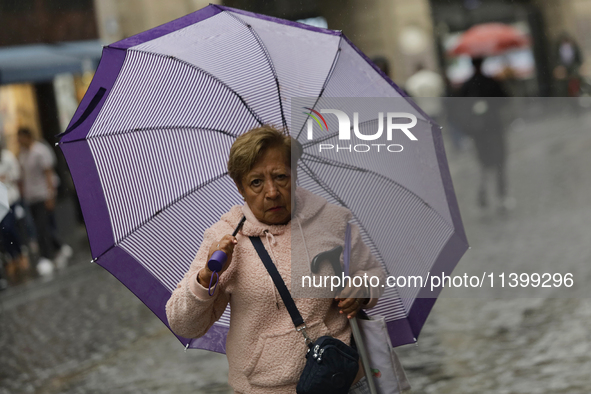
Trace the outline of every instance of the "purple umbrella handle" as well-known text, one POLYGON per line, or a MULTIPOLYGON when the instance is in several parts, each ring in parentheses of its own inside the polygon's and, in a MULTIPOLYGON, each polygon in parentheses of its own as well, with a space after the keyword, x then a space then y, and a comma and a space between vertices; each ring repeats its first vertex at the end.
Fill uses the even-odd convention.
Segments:
MULTIPOLYGON (((209 270, 213 272, 216 276, 216 281, 213 290, 211 289, 212 285, 213 275, 211 277, 208 292, 212 297, 219 281, 219 273, 222 269, 227 260, 227 254, 220 250, 216 250, 212 255, 207 264, 209 270)), ((233 232, 231 236, 235 237, 240 229, 244 223, 246 219, 244 215, 233 232)))
POLYGON ((219 273, 222 269, 224 265, 227 260, 227 256, 226 253, 220 250, 216 250, 212 255, 210 259, 207 264, 210 271, 214 273, 211 275, 208 292, 209 296, 213 296, 218 284, 219 280, 219 273), (216 278, 215 283, 212 290, 212 284, 215 273, 216 278))
POLYGON ((209 296, 213 296, 218 284, 219 280, 219 275, 217 271, 216 271, 211 275, 208 292, 209 296), (212 283, 214 275, 215 273, 216 279, 214 286, 212 291, 212 283))
POLYGON ((209 269, 213 272, 220 272, 222 269, 227 260, 227 256, 226 253, 220 250, 216 250, 212 255, 207 264, 209 269))

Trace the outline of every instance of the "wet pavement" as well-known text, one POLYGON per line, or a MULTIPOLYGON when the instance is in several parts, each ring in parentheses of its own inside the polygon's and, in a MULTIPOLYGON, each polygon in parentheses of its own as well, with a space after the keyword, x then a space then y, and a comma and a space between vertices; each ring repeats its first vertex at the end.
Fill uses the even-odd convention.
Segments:
POLYGON ((185 351, 180 343, 151 312, 123 285, 99 266, 90 263, 90 253, 84 249, 84 239, 80 239, 72 264, 49 280, 38 279, 2 292, 0 300, 0 393, 196 393, 229 393, 226 379, 227 367, 226 356, 203 351, 185 351))
MULTIPOLYGON (((505 215, 498 215, 493 208, 483 211, 476 207, 478 171, 471 154, 450 157, 450 166, 471 248, 458 265, 453 274, 468 272, 574 272, 575 282, 579 288, 575 293, 563 293, 548 288, 548 297, 537 297, 511 299, 509 288, 484 291, 445 289, 436 304, 419 339, 419 346, 404 346, 399 352, 416 393, 572 393, 583 394, 591 392, 591 329, 591 300, 589 294, 591 251, 591 157, 588 153, 591 147, 591 117, 575 118, 567 113, 565 117, 515 127, 511 133, 508 169, 511 195, 516 199, 515 209, 505 215)), ((518 297, 528 296, 526 292, 515 292, 518 297)))
MULTIPOLYGON (((227 363, 224 355, 203 351, 187 351, 153 314, 122 285, 101 268, 91 263, 83 227, 62 222, 76 252, 69 267, 48 281, 37 279, 0 293, 0 394, 9 393, 231 393, 227 383, 227 363)), ((591 393, 591 298, 527 298, 509 299, 505 293, 464 293, 446 289, 434 307, 416 346, 410 345, 397 349, 416 393, 591 393)), ((575 271, 577 283, 591 283, 588 267, 591 260, 591 144, 591 116, 576 118, 565 114, 562 118, 530 123, 514 123, 510 136, 509 182, 511 195, 517 200, 515 208, 502 217, 493 207, 483 212, 475 206, 478 169, 471 151, 460 153, 447 152, 451 170, 471 248, 453 273, 496 271, 562 272, 575 271)))

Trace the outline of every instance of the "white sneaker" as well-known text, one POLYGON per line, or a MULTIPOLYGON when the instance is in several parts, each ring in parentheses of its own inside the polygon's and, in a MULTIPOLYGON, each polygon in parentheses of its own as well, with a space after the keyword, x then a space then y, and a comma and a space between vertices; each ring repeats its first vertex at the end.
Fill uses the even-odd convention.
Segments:
POLYGON ((55 265, 58 270, 61 270, 67 267, 68 263, 68 259, 65 256, 61 255, 57 255, 54 259, 55 265))
POLYGON ((50 260, 46 258, 41 258, 38 262, 36 268, 40 276, 45 277, 49 277, 53 274, 54 270, 54 265, 51 260, 50 260))
POLYGON ((54 257, 55 264, 58 270, 61 270, 67 267, 69 258, 73 255, 73 250, 69 245, 65 244, 64 243, 58 252, 55 258, 54 257))
POLYGON ((63 256, 67 259, 69 259, 73 254, 73 250, 69 245, 65 244, 63 244, 58 252, 58 255, 63 256))

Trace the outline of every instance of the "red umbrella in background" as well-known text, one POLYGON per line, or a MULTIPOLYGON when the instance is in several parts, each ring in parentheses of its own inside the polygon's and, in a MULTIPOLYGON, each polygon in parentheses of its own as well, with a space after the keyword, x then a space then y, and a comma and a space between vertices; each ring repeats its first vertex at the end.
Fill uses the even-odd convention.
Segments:
POLYGON ((465 54, 474 58, 479 57, 485 57, 497 55, 511 49, 521 48, 530 44, 530 38, 519 30, 509 25, 498 23, 486 23, 473 26, 461 35, 455 47, 449 51, 450 55, 455 56, 465 54))

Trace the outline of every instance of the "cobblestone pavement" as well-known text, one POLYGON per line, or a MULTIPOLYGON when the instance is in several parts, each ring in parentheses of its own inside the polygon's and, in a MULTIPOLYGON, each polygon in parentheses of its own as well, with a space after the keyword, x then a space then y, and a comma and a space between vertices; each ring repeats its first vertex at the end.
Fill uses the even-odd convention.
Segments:
POLYGON ((0 393, 208 393, 229 393, 226 379, 227 367, 226 356, 203 351, 184 351, 183 346, 148 309, 119 282, 100 267, 89 263, 90 256, 81 263, 75 264, 48 283, 39 281, 28 284, 26 288, 3 295, 0 329, 0 393))
MULTIPOLYGON (((227 383, 227 363, 224 355, 194 350, 186 352, 156 317, 121 284, 98 266, 92 264, 81 229, 76 234, 74 263, 50 281, 37 280, 0 292, 0 393, 231 393, 227 383)), ((434 308, 416 345, 407 345, 398 351, 416 393, 591 393, 591 301, 583 286, 578 298, 510 298, 504 293, 465 293, 446 288, 434 308)), ((584 285, 591 282, 589 263, 591 259, 591 157, 591 117, 576 118, 565 117, 531 124, 514 123, 511 133, 511 154, 509 162, 510 189, 517 202, 515 209, 502 217, 493 210, 483 212, 475 207, 478 170, 470 151, 459 154, 448 153, 452 174, 471 248, 453 273, 492 271, 576 272, 575 282, 584 285)))
POLYGON ((591 330, 591 301, 589 292, 591 252, 591 157, 588 153, 591 148, 591 117, 573 118, 566 114, 565 118, 557 118, 514 128, 511 134, 510 155, 508 166, 510 190, 516 201, 515 209, 503 217, 491 210, 483 212, 476 208, 476 190, 478 171, 471 154, 450 158, 450 167, 471 248, 457 267, 453 274, 468 272, 573 272, 578 291, 566 297, 557 292, 547 294, 557 298, 512 298, 508 288, 489 293, 462 289, 445 289, 436 304, 419 339, 419 346, 406 346, 398 350, 416 393, 568 393, 587 394, 591 392, 591 330))

